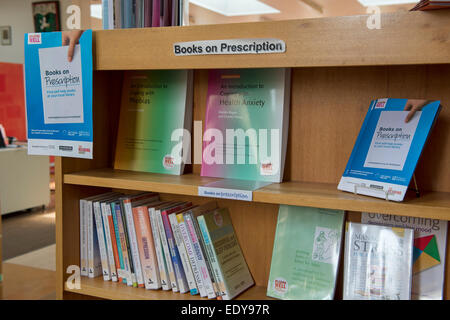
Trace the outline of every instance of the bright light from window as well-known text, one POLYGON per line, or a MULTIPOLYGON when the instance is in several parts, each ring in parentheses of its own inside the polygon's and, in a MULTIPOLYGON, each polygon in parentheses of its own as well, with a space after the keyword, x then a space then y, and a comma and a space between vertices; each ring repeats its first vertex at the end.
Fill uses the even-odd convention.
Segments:
POLYGON ((257 15, 266 14, 280 13, 280 11, 257 0, 190 0, 190 3, 194 4, 209 10, 216 12, 225 16, 257 15))
POLYGON ((102 5, 100 4, 91 4, 90 7, 90 13, 91 17, 99 19, 102 19, 102 5))
POLYGON ((374 6, 393 5, 406 4, 417 3, 420 1, 416 0, 358 0, 358 2, 367 7, 370 6, 374 6))

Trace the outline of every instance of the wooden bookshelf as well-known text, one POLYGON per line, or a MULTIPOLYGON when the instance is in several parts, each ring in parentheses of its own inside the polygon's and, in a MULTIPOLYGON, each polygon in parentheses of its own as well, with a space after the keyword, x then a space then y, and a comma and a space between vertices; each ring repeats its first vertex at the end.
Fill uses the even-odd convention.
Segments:
MULTIPOLYGON (((199 295, 193 296, 188 293, 182 294, 175 294, 170 291, 136 289, 138 288, 128 287, 123 284, 115 283, 110 281, 106 282, 100 277, 91 279, 83 278, 81 282, 81 289, 72 289, 64 288, 67 292, 106 299, 140 300, 207 300, 209 299, 199 297, 199 295)), ((253 287, 244 292, 235 299, 240 300, 260 300, 271 299, 265 295, 268 288, 260 286, 253 286, 253 287)))
MULTIPOLYGON (((442 192, 425 192, 418 198, 413 191, 409 192, 403 202, 396 202, 342 192, 337 189, 335 184, 313 183, 306 183, 291 181, 278 184, 273 184, 262 188, 253 192, 253 202, 316 207, 353 211, 403 215, 446 220, 450 220, 450 193, 442 192)), ((210 182, 221 179, 202 177, 198 174, 192 173, 176 176, 109 169, 104 168, 68 174, 64 174, 64 183, 76 185, 130 190, 151 191, 157 190, 162 193, 194 196, 198 196, 198 187, 210 182)))
MULTIPOLYGON (((174 176, 115 170, 113 164, 120 104, 123 70, 144 69, 194 69, 194 97, 193 120, 203 121, 206 107, 207 68, 241 68, 292 67, 291 107, 284 182, 270 185, 254 192, 254 202, 218 200, 219 206, 228 207, 240 244, 256 285, 238 298, 245 299, 267 299, 265 294, 269 273, 279 205, 285 204, 339 209, 349 211, 348 218, 357 221, 361 211, 450 220, 450 101, 450 11, 382 14, 380 30, 369 30, 366 26, 367 16, 361 16, 220 25, 123 30, 94 31, 94 99, 93 103, 94 145, 94 160, 86 160, 57 157, 55 162, 56 184, 57 298, 148 299, 178 299, 199 298, 168 292, 130 288, 122 284, 104 282, 101 278, 91 279, 82 278, 82 290, 69 290, 65 285, 67 266, 79 264, 79 198, 110 190, 130 191, 135 190, 160 192, 163 199, 187 200, 200 204, 212 199, 197 196, 199 186, 217 179, 200 177, 200 165, 190 165, 183 176, 174 176), (401 203, 392 202, 338 191, 337 185, 346 165, 371 100, 382 97, 439 99, 444 106, 415 172, 421 194, 419 199, 412 193, 401 203), (261 55, 174 57, 172 44, 181 41, 231 39, 235 38, 278 38, 286 42, 286 53, 261 55)), ((450 299, 450 246, 447 245, 445 298, 450 299)))

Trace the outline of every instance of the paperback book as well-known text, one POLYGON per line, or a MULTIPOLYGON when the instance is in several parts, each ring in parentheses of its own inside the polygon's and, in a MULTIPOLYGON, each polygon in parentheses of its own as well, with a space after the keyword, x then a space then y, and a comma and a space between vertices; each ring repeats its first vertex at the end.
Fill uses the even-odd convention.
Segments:
POLYGON ((247 265, 240 246, 232 224, 229 212, 227 208, 217 208, 217 209, 198 216, 197 218, 201 233, 209 259, 214 277, 219 290, 221 300, 230 300, 255 284, 247 265))
POLYGON ((267 292, 267 296, 285 300, 330 300, 334 298, 345 214, 343 211, 314 208, 281 205, 279 211, 267 292))
POLYGON ((236 179, 276 182, 281 182, 283 178, 289 120, 290 94, 290 78, 291 70, 283 68, 263 69, 210 70, 209 74, 202 163, 201 176, 236 179))
POLYGON ((190 161, 190 133, 192 122, 192 70, 153 70, 151 71, 124 71, 124 77, 120 117, 114 166, 117 169, 179 175, 183 173, 185 163, 190 161))
POLYGON ((396 201, 403 201, 421 153, 439 113, 441 107, 439 101, 424 101, 420 111, 415 112, 414 116, 407 121, 411 101, 406 99, 390 99, 380 99, 372 101, 356 141, 348 163, 338 186, 339 190, 396 201))
POLYGON ((444 287, 447 237, 448 221, 427 218, 400 216, 386 214, 362 213, 361 222, 366 224, 385 225, 383 226, 409 228, 414 229, 413 260, 413 272, 411 300, 442 300, 444 287))
POLYGON ((413 253, 413 245, 414 229, 391 227, 348 222, 346 226, 344 261, 344 279, 343 300, 411 300, 411 292, 413 253))

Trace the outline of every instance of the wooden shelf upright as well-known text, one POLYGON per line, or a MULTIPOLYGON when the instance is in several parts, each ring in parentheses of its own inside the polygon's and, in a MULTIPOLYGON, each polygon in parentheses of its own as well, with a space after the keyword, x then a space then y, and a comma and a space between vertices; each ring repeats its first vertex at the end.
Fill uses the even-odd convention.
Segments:
MULTIPOLYGON (((160 192, 163 198, 190 200, 197 204, 211 200, 197 196, 197 187, 215 179, 200 177, 200 165, 195 165, 185 174, 177 177, 112 169, 119 114, 123 70, 152 69, 194 69, 194 120, 204 121, 207 86, 207 70, 213 68, 259 68, 292 67, 292 83, 291 110, 284 182, 268 186, 254 192, 254 202, 219 200, 219 205, 228 207, 245 257, 257 285, 238 297, 244 299, 266 299, 266 286, 268 280, 279 205, 284 204, 349 210, 348 219, 358 221, 361 212, 404 215, 450 221, 450 92, 450 11, 443 10, 434 12, 415 12, 382 14, 381 29, 369 30, 366 24, 368 16, 359 16, 219 25, 95 31, 93 35, 94 61, 94 160, 56 158, 57 296, 62 299, 87 298, 125 299, 199 299, 188 295, 129 288, 121 284, 105 282, 101 279, 82 279, 82 289, 69 289, 65 286, 67 266, 79 264, 79 198, 110 190, 135 190, 160 192), (416 177, 423 194, 419 199, 409 195, 401 204, 337 191, 337 184, 343 172, 371 100, 384 97, 401 98, 421 98, 441 100, 443 108, 416 170, 416 177), (176 57, 173 53, 173 43, 184 41, 234 39, 240 38, 276 38, 286 41, 286 53, 263 55, 230 55, 176 57)), ((445 298, 450 299, 450 246, 447 247, 445 298)))

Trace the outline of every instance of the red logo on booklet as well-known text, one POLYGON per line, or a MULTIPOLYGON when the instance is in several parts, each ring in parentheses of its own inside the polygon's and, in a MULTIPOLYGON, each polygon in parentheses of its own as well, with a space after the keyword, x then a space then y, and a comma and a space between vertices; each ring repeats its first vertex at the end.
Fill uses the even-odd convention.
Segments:
POLYGON ((91 152, 90 148, 84 148, 80 145, 78 149, 79 154, 89 153, 91 152))
POLYGON ((41 38, 41 34, 39 33, 35 33, 33 34, 29 34, 28 37, 28 44, 41 44, 42 42, 41 38))

